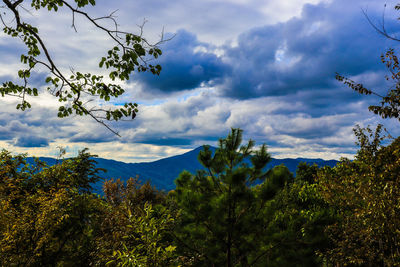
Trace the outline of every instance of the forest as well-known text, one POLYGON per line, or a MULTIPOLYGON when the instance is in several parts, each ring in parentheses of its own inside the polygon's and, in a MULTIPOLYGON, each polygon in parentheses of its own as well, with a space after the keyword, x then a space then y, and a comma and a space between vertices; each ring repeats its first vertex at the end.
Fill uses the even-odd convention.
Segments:
POLYGON ((375 130, 358 128, 354 130, 358 138, 359 150, 354 160, 343 159, 334 167, 300 164, 295 176, 283 165, 267 170, 263 167, 271 160, 265 144, 256 149, 253 141, 242 143, 242 130, 234 128, 228 136, 219 140, 219 146, 214 153, 205 145, 197 159, 206 168, 195 173, 183 172, 175 179, 176 189, 169 192, 159 191, 148 183, 142 184, 134 177, 124 183, 119 180, 105 181, 102 195, 92 193, 91 184, 97 181, 102 170, 94 167, 95 158, 84 149, 76 158, 66 159, 53 166, 38 161, 34 164, 27 164, 24 155, 13 156, 5 150, 0 155, 0 266, 257 266, 396 266, 400 264, 399 243, 400 213, 400 139, 391 139, 389 144, 383 146, 382 126, 378 126, 375 130))

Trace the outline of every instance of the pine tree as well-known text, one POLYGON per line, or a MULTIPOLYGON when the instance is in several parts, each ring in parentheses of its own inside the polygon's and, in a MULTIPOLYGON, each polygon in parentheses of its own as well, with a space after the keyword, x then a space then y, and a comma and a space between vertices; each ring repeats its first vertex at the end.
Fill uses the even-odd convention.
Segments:
POLYGON ((270 159, 265 143, 259 150, 254 151, 254 141, 250 140, 246 145, 241 146, 242 140, 242 130, 233 128, 231 133, 224 139, 219 139, 219 145, 214 154, 209 146, 204 146, 204 150, 199 153, 198 159, 206 170, 200 170, 194 175, 186 171, 182 172, 175 182, 177 186, 175 191, 170 194, 175 199, 177 207, 181 209, 180 226, 174 233, 179 247, 182 251, 195 266, 257 266, 267 255, 272 245, 264 243, 265 235, 265 228, 269 222, 263 211, 267 208, 267 204, 292 176, 286 167, 280 166, 268 171, 263 171, 270 159))

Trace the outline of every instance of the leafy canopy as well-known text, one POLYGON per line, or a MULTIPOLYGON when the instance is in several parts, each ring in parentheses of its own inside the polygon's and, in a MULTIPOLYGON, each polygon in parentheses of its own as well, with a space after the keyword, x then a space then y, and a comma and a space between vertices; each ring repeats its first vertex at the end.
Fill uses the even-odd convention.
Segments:
POLYGON ((24 156, 14 157, 4 150, 0 155, 0 266, 44 266, 69 265, 73 263, 83 266, 88 266, 91 259, 90 252, 93 248, 92 236, 98 216, 103 206, 102 201, 95 195, 90 193, 91 188, 90 184, 99 180, 98 172, 89 154, 83 151, 76 158, 65 160, 61 163, 50 167, 38 160, 33 166, 27 163, 24 156))
POLYGON ((380 125, 374 133, 369 129, 356 128, 355 132, 359 140, 360 149, 356 156, 354 161, 344 160, 332 169, 327 167, 318 173, 319 189, 324 199, 338 214, 339 220, 327 228, 327 232, 333 242, 333 247, 323 254, 331 261, 341 265, 374 266, 400 266, 400 255, 399 251, 400 243, 400 188, 400 138, 395 139, 390 145, 385 147, 381 145, 382 137, 381 133, 382 129, 380 125))

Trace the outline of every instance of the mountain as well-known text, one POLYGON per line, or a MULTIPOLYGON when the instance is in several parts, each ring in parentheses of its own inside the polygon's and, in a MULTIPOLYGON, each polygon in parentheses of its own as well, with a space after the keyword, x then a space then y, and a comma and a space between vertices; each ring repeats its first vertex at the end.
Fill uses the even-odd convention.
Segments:
MULTIPOLYGON (((98 168, 102 168, 108 171, 100 176, 106 179, 112 179, 110 178, 125 180, 129 178, 138 176, 140 180, 144 182, 149 180, 156 188, 168 191, 174 189, 174 181, 183 170, 186 170, 192 173, 196 173, 196 170, 203 169, 203 166, 198 162, 197 157, 202 147, 200 147, 183 154, 166 158, 151 162, 141 163, 126 163, 118 161, 100 158, 96 158, 98 168)), ((338 162, 335 160, 331 160, 299 158, 295 159, 288 158, 286 159, 271 159, 267 166, 267 169, 283 164, 294 174, 299 163, 302 162, 306 162, 312 165, 314 163, 321 167, 324 166, 334 166, 338 162)), ((56 160, 52 158, 39 158, 51 165, 56 164, 56 160)), ((99 183, 94 186, 95 191, 99 193, 101 192, 102 183, 99 183)), ((33 162, 32 158, 28 158, 28 162, 33 162)))

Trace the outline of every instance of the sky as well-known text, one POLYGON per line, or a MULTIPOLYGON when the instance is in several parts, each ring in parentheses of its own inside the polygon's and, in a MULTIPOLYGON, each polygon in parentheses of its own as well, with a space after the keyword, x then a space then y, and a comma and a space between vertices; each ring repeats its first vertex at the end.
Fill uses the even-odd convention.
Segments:
MULTIPOLYGON (((11 97, 0 97, 0 147, 15 153, 27 153, 31 156, 58 156, 59 147, 65 148, 69 157, 86 147, 90 152, 104 158, 130 162, 150 161, 183 153, 204 144, 216 145, 218 139, 226 136, 232 127, 244 129, 244 140, 253 139, 258 145, 265 143, 274 158, 320 158, 327 159, 352 158, 357 150, 353 128, 357 125, 374 127, 381 122, 392 136, 400 136, 399 122, 394 119, 381 119, 368 111, 368 105, 379 104, 379 98, 360 95, 335 80, 335 73, 339 73, 383 94, 392 86, 384 77, 388 74, 379 57, 388 48, 398 48, 400 43, 389 40, 378 34, 368 22, 364 13, 380 28, 384 19, 386 28, 392 35, 398 33, 400 25, 393 7, 397 1, 357 0, 176 0, 172 1, 150 0, 97 0, 96 6, 84 9, 94 17, 101 17, 115 11, 120 29, 139 34, 141 24, 146 21, 143 30, 146 39, 156 43, 163 31, 166 38, 174 36, 171 40, 159 45, 164 54, 157 61, 163 68, 159 76, 144 73, 134 74, 128 82, 122 84, 126 91, 125 95, 111 102, 116 105, 127 101, 139 103, 139 112, 134 121, 115 123, 111 125, 122 137, 116 136, 101 125, 86 117, 57 118, 58 102, 46 92, 43 79, 48 75, 40 69, 32 75, 31 82, 40 88, 40 95, 30 99, 32 108, 23 112, 15 109, 18 100, 11 97)), ((72 69, 84 72, 106 74, 98 66, 99 60, 113 44, 104 34, 88 24, 83 17, 76 16, 77 33, 71 28, 72 16, 66 9, 55 13, 33 10, 25 3, 24 19, 37 27, 57 65, 67 73, 72 69)), ((21 42, 0 32, 0 82, 16 79, 20 55, 25 50, 21 42)))

